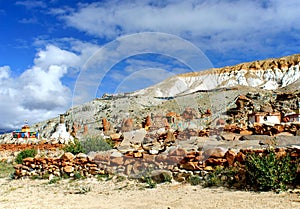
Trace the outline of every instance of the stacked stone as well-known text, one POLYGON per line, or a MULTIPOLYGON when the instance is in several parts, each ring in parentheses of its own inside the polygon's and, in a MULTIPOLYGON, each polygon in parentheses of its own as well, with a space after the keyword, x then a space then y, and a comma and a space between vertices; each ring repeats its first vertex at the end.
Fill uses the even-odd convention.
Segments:
POLYGON ((19 164, 15 166, 15 177, 18 178, 26 176, 38 176, 42 177, 47 176, 56 176, 60 177, 66 175, 71 177, 78 173, 82 176, 89 177, 93 175, 100 174, 104 174, 104 171, 99 169, 96 163, 91 160, 87 155, 81 153, 75 156, 71 153, 65 153, 59 158, 46 158, 42 157, 30 158, 26 158, 23 160, 23 164, 19 164))
MULTIPOLYGON (((227 167, 244 165, 247 153, 254 153, 262 155, 267 153, 268 149, 243 149, 236 153, 232 150, 227 150, 223 148, 217 147, 201 151, 192 151, 188 152, 182 148, 173 149, 168 152, 155 155, 151 155, 144 152, 135 151, 124 154, 116 152, 105 152, 95 155, 93 159, 81 153, 75 156, 70 153, 65 153, 59 158, 28 158, 24 159, 23 164, 15 165, 15 175, 17 179, 24 176, 44 176, 50 174, 54 176, 62 176, 67 175, 71 177, 78 173, 82 176, 90 177, 94 175, 108 173, 113 174, 120 173, 132 178, 139 177, 146 171, 150 170, 153 174, 158 171, 171 173, 174 179, 178 181, 185 181, 192 175, 199 175, 203 177, 209 172, 214 171, 217 166, 227 167)), ((300 147, 293 147, 291 148, 278 148, 274 149, 277 157, 281 157, 290 154, 292 161, 300 158, 300 147)))

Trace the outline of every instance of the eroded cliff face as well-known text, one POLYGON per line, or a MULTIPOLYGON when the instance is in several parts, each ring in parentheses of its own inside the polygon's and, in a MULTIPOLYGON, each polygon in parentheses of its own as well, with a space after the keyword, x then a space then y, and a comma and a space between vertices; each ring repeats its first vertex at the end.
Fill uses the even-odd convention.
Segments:
POLYGON ((246 86, 268 90, 273 90, 288 86, 296 81, 300 78, 300 72, 299 68, 300 64, 300 54, 293 55, 276 59, 270 59, 259 61, 244 63, 229 67, 218 68, 210 69, 205 71, 182 74, 169 78, 158 84, 142 90, 132 93, 135 95, 146 95, 160 97, 169 97, 187 93, 191 93, 200 90, 210 90, 218 88, 224 88, 240 86, 246 86))

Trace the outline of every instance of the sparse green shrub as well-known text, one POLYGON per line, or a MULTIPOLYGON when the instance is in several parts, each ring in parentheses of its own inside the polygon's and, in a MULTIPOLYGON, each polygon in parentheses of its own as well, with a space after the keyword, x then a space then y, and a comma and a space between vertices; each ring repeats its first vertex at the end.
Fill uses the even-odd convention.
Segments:
POLYGON ((162 173, 162 176, 163 182, 167 182, 171 183, 172 179, 172 176, 167 173, 162 173))
POLYGON ((82 174, 81 176, 80 171, 79 173, 78 171, 74 173, 74 179, 77 180, 82 178, 82 174))
POLYGON ((98 174, 97 177, 98 182, 99 181, 108 180, 112 179, 112 176, 111 178, 109 174, 98 174))
POLYGON ((86 138, 88 139, 82 141, 82 146, 85 151, 85 153, 88 153, 92 151, 104 151, 112 149, 114 145, 113 141, 110 139, 104 139, 100 136, 96 137, 89 136, 91 137, 86 138))
POLYGON ((157 184, 150 176, 146 176, 145 179, 144 179, 147 185, 147 188, 156 188, 157 184))
POLYGON ((297 183, 297 167, 300 160, 292 160, 289 155, 283 156, 285 157, 276 158, 276 154, 274 150, 270 149, 262 155, 259 155, 254 153, 246 155, 245 166, 239 165, 236 167, 229 167, 225 168, 221 167, 217 167, 214 171, 207 174, 204 179, 204 187, 219 186, 225 186, 223 187, 242 189, 240 188, 252 189, 258 191, 268 191, 272 190, 277 192, 286 190, 289 186, 295 186, 297 183))
POLYGON ((266 191, 272 190, 277 191, 282 191, 286 190, 288 185, 293 185, 296 181, 296 176, 297 164, 296 162, 292 162, 290 156, 288 155, 280 158, 276 158, 276 153, 272 150, 268 150, 268 152, 266 155, 260 156, 256 154, 248 154, 246 158, 246 177, 248 185, 255 190, 266 191))
POLYGON ((201 183, 201 179, 199 175, 193 175, 189 177, 188 180, 188 181, 190 184, 195 186, 200 184, 201 183))
POLYGON ((85 151, 80 141, 76 138, 74 139, 74 143, 71 143, 65 146, 64 149, 65 152, 70 152, 75 155, 79 153, 84 153, 85 151))
POLYGON ((61 179, 62 178, 56 176, 52 178, 48 183, 49 184, 54 184, 58 183, 61 179))
POLYGON ((43 174, 42 174, 41 178, 44 179, 49 179, 50 175, 50 174, 51 173, 47 172, 43 174))
POLYGON ((75 193, 80 194, 85 194, 91 191, 91 187, 86 185, 82 185, 84 186, 79 187, 78 191, 75 193))
POLYGON ((217 166, 214 171, 207 174, 204 179, 204 187, 218 186, 222 186, 226 187, 231 188, 231 187, 240 188, 245 186, 244 177, 243 179, 244 173, 243 169, 242 169, 238 167, 226 167, 226 168, 219 166, 217 166))
POLYGON ((33 149, 26 149, 22 151, 18 153, 18 154, 15 160, 16 163, 21 164, 23 163, 23 159, 24 159, 28 157, 35 157, 37 153, 37 151, 33 149))
POLYGON ((0 162, 0 178, 9 177, 10 177, 10 175, 14 173, 14 169, 12 164, 10 163, 4 162, 0 162))

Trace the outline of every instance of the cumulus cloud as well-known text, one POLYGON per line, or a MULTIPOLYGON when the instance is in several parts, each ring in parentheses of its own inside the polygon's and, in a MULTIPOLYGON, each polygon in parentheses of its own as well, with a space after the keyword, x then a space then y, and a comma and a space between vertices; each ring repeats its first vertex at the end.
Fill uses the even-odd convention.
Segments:
MULTIPOLYGON (((113 0, 96 3, 86 4, 80 4, 78 9, 64 14, 60 13, 59 17, 65 21, 70 26, 95 36, 113 39, 121 35, 147 31, 164 32, 178 35, 184 38, 191 40, 205 51, 212 50, 216 50, 221 53, 227 53, 234 49, 251 53, 271 53, 272 49, 277 51, 276 42, 281 42, 281 33, 291 33, 292 37, 298 35, 300 26, 298 7, 299 4, 297 0, 283 1, 278 0, 262 1, 258 1, 226 0, 222 1, 216 0, 208 0, 166 1, 160 2, 148 0, 144 1, 121 1, 113 0)), ((281 48, 282 51, 286 50, 281 48)))
POLYGON ((96 47, 91 47, 89 50, 85 49, 85 43, 73 41, 71 45, 72 45, 71 49, 67 50, 51 44, 47 45, 36 53, 33 66, 25 70, 21 75, 14 77, 9 66, 4 66, 0 67, 0 116, 0 129, 13 129, 18 128, 27 120, 32 124, 36 122, 45 120, 64 112, 71 107, 73 89, 67 86, 62 80, 73 70, 78 72, 85 59, 92 54, 96 47))

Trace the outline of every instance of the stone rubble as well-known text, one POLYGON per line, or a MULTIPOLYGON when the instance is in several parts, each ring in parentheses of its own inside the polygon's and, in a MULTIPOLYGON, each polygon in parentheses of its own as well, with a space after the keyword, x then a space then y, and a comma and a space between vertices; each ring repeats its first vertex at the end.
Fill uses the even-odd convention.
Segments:
MULTIPOLYGON (((120 174, 128 176, 130 178, 140 178, 146 171, 150 172, 149 174, 159 178, 163 173, 168 174, 174 179, 180 182, 185 181, 192 175, 199 174, 203 177, 209 172, 213 171, 216 166, 221 166, 226 167, 233 166, 237 166, 237 163, 243 165, 247 153, 263 154, 268 152, 267 149, 242 149, 236 153, 235 151, 221 148, 214 148, 204 151, 193 151, 189 152, 183 148, 174 148, 162 154, 156 155, 151 155, 144 152, 130 152, 123 154, 112 154, 116 151, 107 151, 95 154, 93 157, 81 153, 76 155, 69 153, 65 153, 57 158, 38 157, 32 158, 25 158, 22 164, 15 165, 15 178, 38 176, 42 178, 53 176, 61 177, 65 176, 70 177, 77 175, 88 177, 94 176, 100 174, 120 174)), ((280 157, 289 154, 293 160, 300 158, 300 146, 293 146, 288 148, 275 148, 276 157, 280 157)))

